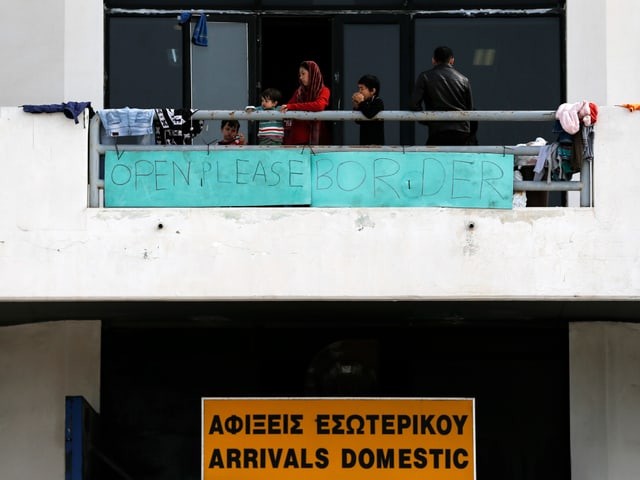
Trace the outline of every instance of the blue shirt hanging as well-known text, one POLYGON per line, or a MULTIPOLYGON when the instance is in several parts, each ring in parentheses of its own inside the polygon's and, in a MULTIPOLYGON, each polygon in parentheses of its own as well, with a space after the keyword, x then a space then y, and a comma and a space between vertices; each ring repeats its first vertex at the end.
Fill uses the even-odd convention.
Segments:
POLYGON ((207 20, 205 12, 200 12, 200 17, 196 25, 193 35, 192 40, 195 45, 202 46, 208 46, 208 39, 207 20))

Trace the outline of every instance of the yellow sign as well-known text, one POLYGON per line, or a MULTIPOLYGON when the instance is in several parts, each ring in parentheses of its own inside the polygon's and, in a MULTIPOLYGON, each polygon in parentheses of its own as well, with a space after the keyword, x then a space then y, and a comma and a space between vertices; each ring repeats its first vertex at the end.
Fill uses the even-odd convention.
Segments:
POLYGON ((203 398, 202 403, 202 480, 475 480, 475 442, 474 399, 330 398, 203 398))

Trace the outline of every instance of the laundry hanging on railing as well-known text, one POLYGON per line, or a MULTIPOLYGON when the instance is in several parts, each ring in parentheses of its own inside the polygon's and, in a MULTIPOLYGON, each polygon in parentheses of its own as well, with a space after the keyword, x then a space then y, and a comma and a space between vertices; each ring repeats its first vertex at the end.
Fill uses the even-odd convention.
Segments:
POLYGON ((31 113, 53 113, 62 112, 68 119, 73 119, 75 124, 79 123, 78 117, 85 109, 89 109, 90 119, 95 114, 91 106, 91 102, 65 102, 58 104, 25 105, 22 106, 24 112, 31 113))
POLYGON ((98 114, 103 127, 107 135, 112 137, 149 135, 153 133, 153 121, 155 113, 153 109, 144 109, 124 107, 125 108, 99 110, 98 114))
POLYGON ((584 161, 593 161, 593 147, 594 125, 597 121, 598 111, 597 105, 591 102, 583 101, 576 103, 565 103, 560 105, 555 114, 556 120, 553 127, 553 133, 557 134, 556 141, 550 144, 541 147, 534 171, 534 181, 542 180, 546 176, 546 181, 571 181, 573 174, 580 172, 584 161))
MULTIPOLYGON (((200 16, 197 23, 192 36, 192 41, 195 45, 202 46, 208 46, 208 34, 206 14, 203 12, 198 13, 200 16)), ((181 12, 179 18, 179 22, 181 25, 189 21, 192 15, 190 12, 181 12)))
POLYGON ((190 120, 197 109, 181 109, 157 108, 155 110, 156 118, 154 122, 155 140, 155 144, 168 145, 166 144, 179 145, 191 145, 194 139, 202 130, 204 126, 204 121, 200 120, 190 120))
POLYGON ((583 101, 582 102, 572 103, 564 103, 560 105, 556 111, 555 118, 560 122, 562 129, 571 135, 578 133, 581 125, 590 126, 596 123, 598 111, 597 105, 591 102, 583 101))

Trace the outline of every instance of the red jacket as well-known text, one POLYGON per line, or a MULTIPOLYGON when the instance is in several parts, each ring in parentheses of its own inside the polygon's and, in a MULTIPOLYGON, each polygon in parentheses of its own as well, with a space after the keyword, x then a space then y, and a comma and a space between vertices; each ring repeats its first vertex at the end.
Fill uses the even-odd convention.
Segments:
MULTIPOLYGON (((330 139, 329 130, 326 122, 320 121, 290 120, 285 120, 285 132, 284 145, 330 144, 330 139), (312 130, 316 124, 319 129, 319 141, 311 143, 312 130), (292 124, 287 128, 289 122, 292 124)), ((316 112, 323 111, 329 106, 330 90, 325 85, 316 100, 309 102, 295 103, 297 94, 295 91, 290 101, 286 105, 288 110, 295 111, 303 111, 316 112)))

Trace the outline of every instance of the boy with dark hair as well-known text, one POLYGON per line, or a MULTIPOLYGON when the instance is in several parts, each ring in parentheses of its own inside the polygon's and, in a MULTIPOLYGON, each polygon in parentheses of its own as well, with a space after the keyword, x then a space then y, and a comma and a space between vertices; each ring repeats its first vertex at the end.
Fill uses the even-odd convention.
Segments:
POLYGON ((236 120, 230 119, 226 119, 221 121, 221 128, 222 140, 218 141, 218 145, 244 145, 246 142, 245 135, 239 132, 240 127, 240 123, 236 120))
MULTIPOLYGON (((379 112, 384 110, 384 105, 383 100, 379 97, 380 85, 380 81, 375 75, 369 74, 364 74, 358 81, 358 91, 352 95, 353 107, 353 111, 360 111, 367 119, 371 119, 376 116, 379 112)), ((355 120, 360 127, 360 145, 384 145, 384 120, 355 120)))
MULTIPOLYGON (((262 120, 259 123, 257 138, 258 137, 258 145, 282 145, 284 136, 284 128, 283 121, 279 120, 262 120)), ((262 92, 261 99, 261 106, 258 107, 248 106, 244 109, 249 113, 253 111, 276 111, 278 105, 282 97, 281 93, 278 89, 272 88, 267 88, 262 92)))

